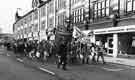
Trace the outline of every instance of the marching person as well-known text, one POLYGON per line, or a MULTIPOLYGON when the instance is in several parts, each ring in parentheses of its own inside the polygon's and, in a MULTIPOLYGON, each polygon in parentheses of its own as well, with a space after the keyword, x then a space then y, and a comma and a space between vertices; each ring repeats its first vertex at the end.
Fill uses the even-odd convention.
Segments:
POLYGON ((103 44, 101 43, 97 48, 97 62, 99 62, 99 58, 101 57, 103 65, 104 63, 105 65, 104 56, 104 52, 105 52, 103 44))
POLYGON ((95 57, 96 55, 96 47, 94 43, 91 43, 91 53, 92 59, 92 63, 95 63, 96 61, 95 57))
POLYGON ((60 59, 57 65, 57 69, 58 67, 59 69, 62 64, 62 69, 65 70, 66 70, 67 58, 67 45, 65 41, 63 41, 59 48, 59 52, 58 53, 60 57, 60 59))

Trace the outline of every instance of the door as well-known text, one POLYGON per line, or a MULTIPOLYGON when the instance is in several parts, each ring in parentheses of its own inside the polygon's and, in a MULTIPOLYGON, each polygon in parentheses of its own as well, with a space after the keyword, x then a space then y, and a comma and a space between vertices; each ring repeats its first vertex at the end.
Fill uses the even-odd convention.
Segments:
POLYGON ((108 37, 107 40, 108 46, 107 53, 112 55, 113 53, 113 37, 108 37))

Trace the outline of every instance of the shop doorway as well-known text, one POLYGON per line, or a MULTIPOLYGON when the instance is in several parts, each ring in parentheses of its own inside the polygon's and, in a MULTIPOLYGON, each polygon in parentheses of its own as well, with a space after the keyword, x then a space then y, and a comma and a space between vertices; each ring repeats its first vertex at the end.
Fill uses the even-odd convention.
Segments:
POLYGON ((112 55, 113 53, 113 45, 114 47, 113 42, 113 37, 108 37, 107 40, 108 45, 107 52, 108 54, 112 55))

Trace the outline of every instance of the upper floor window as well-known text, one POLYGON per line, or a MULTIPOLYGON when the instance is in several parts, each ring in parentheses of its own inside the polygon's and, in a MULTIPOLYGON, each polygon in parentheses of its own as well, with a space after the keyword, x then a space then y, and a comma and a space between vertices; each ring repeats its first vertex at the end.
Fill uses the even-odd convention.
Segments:
POLYGON ((54 21, 54 17, 50 17, 52 18, 49 18, 48 23, 49 27, 53 27, 54 21))
POLYGON ((37 9, 34 13, 34 19, 38 19, 38 12, 37 9))
POLYGON ((54 13, 54 5, 53 1, 49 3, 48 9, 48 13, 54 13))
POLYGON ((71 3, 72 5, 77 3, 82 0, 71 0, 71 3))
POLYGON ((84 9, 83 8, 79 8, 73 11, 73 22, 75 23, 82 22, 84 19, 84 9))
POLYGON ((41 17, 45 16, 46 14, 46 10, 44 9, 46 9, 44 5, 41 9, 41 17))
POLYGON ((46 20, 42 21, 41 26, 41 30, 44 30, 45 28, 45 21, 46 20))
POLYGON ((57 4, 58 2, 57 6, 57 9, 65 8, 66 6, 66 0, 58 0, 57 4))
POLYGON ((109 0, 103 0, 105 1, 101 1, 99 2, 97 1, 93 3, 93 18, 99 18, 107 16, 109 16, 109 8, 110 8, 109 4, 109 0))
POLYGON ((33 28, 33 31, 38 31, 38 23, 36 23, 33 28))
POLYGON ((135 9, 135 0, 126 0, 126 11, 129 12, 134 11, 135 9))

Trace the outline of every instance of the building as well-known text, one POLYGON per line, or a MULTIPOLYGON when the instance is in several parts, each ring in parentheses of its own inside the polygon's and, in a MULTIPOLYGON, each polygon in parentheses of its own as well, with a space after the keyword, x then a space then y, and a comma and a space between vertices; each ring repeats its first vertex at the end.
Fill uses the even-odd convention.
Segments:
POLYGON ((55 8, 52 6, 56 6, 54 4, 54 0, 48 0, 44 1, 40 0, 33 0, 32 3, 32 10, 30 11, 26 14, 22 16, 19 16, 17 11, 15 16, 19 19, 16 19, 16 21, 13 25, 13 29, 15 36, 16 34, 16 39, 31 40, 33 40, 40 41, 44 39, 47 40, 47 35, 46 33, 48 29, 49 31, 49 28, 54 27, 55 27, 55 11, 52 10, 55 10, 51 8, 55 8))
POLYGON ((72 0, 71 3, 71 11, 74 18, 73 19, 73 25, 77 26, 84 32, 88 34, 92 32, 93 32, 91 42, 98 44, 102 43, 106 48, 107 50, 107 55, 110 55, 114 57, 118 57, 122 55, 135 55, 135 50, 134 52, 135 47, 134 46, 135 42, 134 38, 135 34, 135 26, 134 22, 135 18, 135 1, 133 0, 72 0))
POLYGON ((55 34, 53 33, 53 29, 56 28, 62 29, 63 27, 65 30, 66 26, 65 21, 68 17, 70 21, 71 20, 70 24, 73 26, 76 26, 86 33, 90 33, 92 31, 93 33, 91 41, 97 44, 102 42, 106 48, 107 50, 107 54, 116 57, 120 55, 126 54, 130 55, 130 54, 134 55, 135 53, 134 49, 135 47, 135 22, 134 24, 135 18, 135 0, 48 0, 44 1, 40 0, 33 0, 32 3, 32 10, 23 16, 18 16, 18 14, 16 14, 17 19, 18 18, 14 24, 14 32, 16 36, 16 39, 38 40, 40 40, 40 41, 44 39, 54 40, 55 38, 55 34))
POLYGON ((135 8, 135 0, 93 0, 95 1, 91 1, 92 14, 91 19, 88 25, 88 30, 84 30, 86 31, 93 30, 94 35, 93 36, 93 42, 98 43, 98 42, 102 42, 105 46, 107 49, 107 54, 113 56, 113 57, 117 57, 121 55, 135 55, 135 50, 134 52, 135 46, 134 48, 135 28, 135 22, 134 24, 135 18, 135 12, 134 14, 135 8))

